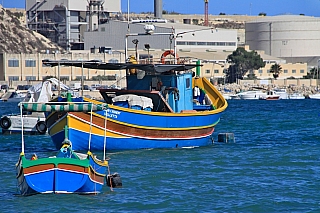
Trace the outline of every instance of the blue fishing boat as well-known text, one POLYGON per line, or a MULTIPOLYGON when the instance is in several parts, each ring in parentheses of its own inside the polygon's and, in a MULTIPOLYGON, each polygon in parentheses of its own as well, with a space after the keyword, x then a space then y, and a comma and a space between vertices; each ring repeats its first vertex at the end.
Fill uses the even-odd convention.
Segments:
MULTIPOLYGON (((103 160, 99 160, 96 156, 91 153, 90 148, 90 142, 87 141, 87 148, 88 152, 85 154, 73 151, 71 141, 67 138, 68 132, 67 126, 65 129, 65 137, 56 156, 42 158, 38 158, 36 154, 33 154, 29 160, 24 153, 23 129, 22 130, 22 150, 16 168, 18 187, 21 195, 26 195, 54 193, 67 193, 90 194, 96 194, 101 192, 102 188, 106 183, 111 187, 117 187, 122 185, 120 177, 118 174, 111 175, 108 162, 105 158, 105 152, 104 155, 103 160)), ((92 104, 84 107, 78 107, 74 105, 70 108, 64 108, 61 106, 48 105, 35 103, 21 103, 21 114, 22 112, 22 108, 30 110, 34 109, 45 112, 49 110, 59 109, 60 110, 74 110, 86 108, 87 109, 92 110, 92 104)), ((23 119, 20 120, 23 124, 23 119)))
MULTIPOLYGON (((219 123, 221 114, 227 107, 227 102, 220 93, 207 79, 195 75, 192 69, 201 66, 197 64, 148 64, 126 63, 105 63, 98 61, 54 61, 46 60, 42 62, 47 66, 56 66, 63 65, 105 70, 114 70, 127 69, 126 89, 101 89, 100 92, 104 100, 108 104, 107 115, 104 117, 104 111, 86 112, 59 112, 55 111, 49 114, 46 119, 49 134, 58 149, 65 137, 63 129, 66 124, 69 130, 68 138, 72 141, 74 150, 85 150, 88 138, 92 137, 91 150, 103 150, 106 139, 106 150, 140 149, 147 148, 166 148, 206 146, 213 143, 212 136, 215 126, 219 123), (89 134, 91 128, 92 134, 89 134)), ((102 104, 102 102, 80 97, 69 101, 80 101, 98 104, 102 104)), ((65 98, 58 101, 67 101, 65 98)))

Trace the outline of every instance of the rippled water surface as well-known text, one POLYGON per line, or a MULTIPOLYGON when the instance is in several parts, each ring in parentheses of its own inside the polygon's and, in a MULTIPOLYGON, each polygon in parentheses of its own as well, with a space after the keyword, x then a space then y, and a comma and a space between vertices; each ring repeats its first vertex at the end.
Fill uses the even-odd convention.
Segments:
MULTIPOLYGON (((111 172, 117 172, 122 176, 123 187, 112 191, 106 186, 101 194, 94 196, 68 195, 38 195, 26 197, 17 196, 16 180, 14 167, 21 150, 21 135, 0 135, 0 160, 1 166, 0 175, 1 181, 0 188, 1 212, 320 212, 320 165, 319 158, 320 138, 319 134, 320 120, 320 100, 307 100, 253 101, 245 101, 239 100, 229 101, 229 107, 224 113, 214 133, 215 143, 211 146, 192 149, 172 149, 128 151, 107 153, 110 158, 111 172), (231 132, 235 134, 236 143, 223 144, 217 142, 217 134, 231 132)), ((26 153, 38 152, 39 157, 54 154, 55 150, 50 138, 46 136, 26 136, 26 153)), ((14 103, 0 103, 0 114, 4 114, 19 111, 14 103)))

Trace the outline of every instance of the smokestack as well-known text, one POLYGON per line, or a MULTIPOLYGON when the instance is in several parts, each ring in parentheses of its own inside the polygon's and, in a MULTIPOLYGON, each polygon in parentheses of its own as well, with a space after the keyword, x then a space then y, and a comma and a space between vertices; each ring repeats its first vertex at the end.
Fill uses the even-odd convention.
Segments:
POLYGON ((162 13, 163 9, 162 0, 154 0, 154 17, 157 18, 162 18, 162 13))

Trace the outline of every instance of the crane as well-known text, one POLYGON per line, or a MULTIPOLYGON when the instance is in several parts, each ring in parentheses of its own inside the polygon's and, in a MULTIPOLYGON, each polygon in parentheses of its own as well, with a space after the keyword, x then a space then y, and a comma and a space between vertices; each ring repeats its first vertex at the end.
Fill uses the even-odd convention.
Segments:
POLYGON ((204 26, 208 26, 209 23, 208 18, 208 4, 209 0, 204 0, 205 4, 205 13, 204 26))

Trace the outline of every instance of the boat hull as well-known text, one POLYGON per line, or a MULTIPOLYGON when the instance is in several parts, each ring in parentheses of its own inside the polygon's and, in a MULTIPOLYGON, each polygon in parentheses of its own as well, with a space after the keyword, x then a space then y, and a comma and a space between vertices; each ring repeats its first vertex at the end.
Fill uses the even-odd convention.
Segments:
POLYGON ((56 147, 59 148, 64 138, 63 126, 67 125, 69 127, 68 138, 72 141, 72 146, 74 150, 84 150, 88 149, 88 143, 90 136, 91 138, 90 150, 103 150, 105 145, 107 150, 143 149, 144 148, 171 148, 195 146, 206 146, 213 143, 212 136, 215 124, 219 122, 220 116, 208 116, 201 118, 205 120, 203 123, 207 126, 202 125, 196 128, 188 127, 184 124, 189 123, 199 123, 200 121, 196 122, 194 117, 190 117, 187 122, 179 123, 180 127, 166 128, 161 128, 159 124, 155 127, 149 128, 139 126, 127 123, 128 124, 120 124, 110 119, 106 119, 107 127, 105 133, 104 124, 105 118, 93 116, 93 123, 90 127, 89 115, 84 113, 66 113, 62 119, 55 123, 49 130, 49 132, 56 147), (208 125, 210 123, 206 123, 211 118, 212 125, 208 125), (92 128, 92 134, 90 134, 90 128, 92 128))
POLYGON ((27 160, 23 154, 20 157, 16 167, 18 186, 21 195, 30 195, 42 193, 42 194, 55 193, 68 193, 91 194, 95 194, 100 192, 104 184, 108 164, 104 163, 96 162, 91 154, 88 154, 88 158, 82 160, 71 158, 61 158, 57 157, 51 158, 46 158, 34 160, 27 160))
MULTIPOLYGON (((23 117, 24 129, 23 127, 24 134, 34 135, 45 134, 47 131, 47 129, 44 122, 45 122, 45 118, 44 113, 33 113, 29 115, 23 115, 23 117), (44 123, 40 125, 41 124, 39 122, 44 123)), ((2 118, 3 119, 7 119, 8 120, 5 127, 3 124, 1 124, 2 132, 4 134, 21 134, 21 117, 20 115, 16 115, 12 114, 14 115, 9 115, 5 116, 0 119, 0 123, 2 123, 2 118)))

